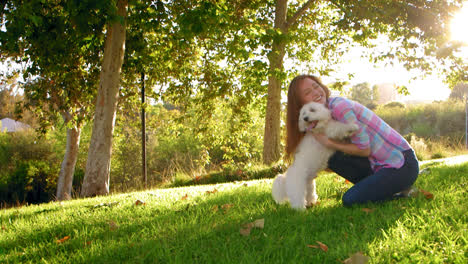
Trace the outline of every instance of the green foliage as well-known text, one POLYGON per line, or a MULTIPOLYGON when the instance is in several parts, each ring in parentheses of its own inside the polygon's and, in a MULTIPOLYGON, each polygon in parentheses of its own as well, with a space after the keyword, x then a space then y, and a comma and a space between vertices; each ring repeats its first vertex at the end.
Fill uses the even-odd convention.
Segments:
MULTIPOLYGON (((284 169, 283 164, 273 168, 257 167, 261 160, 263 121, 262 114, 253 103, 242 111, 226 101, 219 100, 205 113, 199 109, 207 105, 190 104, 184 109, 167 104, 147 105, 147 162, 148 180, 150 185, 180 186, 190 184, 205 184, 248 179, 271 178, 284 169)), ((459 120, 464 120, 463 103, 446 102, 405 107, 380 107, 376 112, 390 124, 404 134, 420 160, 457 155, 463 152, 463 135, 464 127, 459 120), (428 131, 441 133, 428 135, 428 131), (429 127, 425 122, 432 122, 429 127), (448 124, 453 127, 447 127, 443 124, 448 124)), ((13 176, 28 179, 27 175, 40 168, 34 177, 39 183, 42 175, 47 174, 48 184, 56 181, 61 158, 64 154, 66 141, 65 132, 66 127, 62 122, 55 126, 55 130, 48 133, 46 138, 36 139, 35 134, 1 134, 0 169, 0 185, 6 196, 7 191, 16 192, 17 199, 23 199, 26 185, 18 185, 19 190, 14 190, 10 180, 13 176)), ((111 169, 111 191, 125 191, 142 188, 142 181, 140 113, 136 111, 133 115, 122 111, 116 123, 111 169)), ((73 184, 74 193, 78 192, 84 174, 91 131, 91 124, 83 128, 79 154, 73 184)), ((54 194, 54 189, 41 189, 43 193, 54 194)), ((16 199, 11 195, 1 199, 16 199)), ((11 204, 17 200, 7 200, 11 204)))
POLYGON ((31 160, 27 161, 22 161, 18 163, 16 169, 8 180, 7 189, 8 190, 5 194, 6 199, 1 199, 7 202, 12 202, 17 201, 31 203, 40 203, 49 202, 54 196, 56 188, 56 171, 52 171, 49 164, 44 161, 31 160))
POLYGON ((380 107, 375 111, 381 118, 403 135, 414 149, 419 160, 423 160, 446 157, 456 155, 465 152, 464 140, 465 124, 464 122, 465 118, 464 103, 460 101, 454 101, 450 100, 443 102, 434 102, 429 104, 409 105, 404 108, 398 106, 390 107, 386 105, 380 107))
POLYGON ((449 137, 456 141, 464 135, 465 123, 460 121, 465 119, 465 112, 463 102, 445 101, 443 102, 436 102, 428 104, 409 105, 405 108, 393 107, 380 107, 374 112, 378 115, 390 125, 404 135, 413 132, 416 136, 428 139, 436 139, 439 137, 449 137))
POLYGON ((381 107, 388 108, 406 108, 405 104, 402 103, 397 101, 393 101, 395 102, 391 102, 387 103, 381 107))
MULTIPOLYGON (((249 105, 243 110, 235 108, 225 101, 218 100, 216 104, 210 106, 210 111, 201 109, 207 105, 190 105, 184 110, 178 108, 168 109, 170 107, 159 104, 147 107, 147 168, 150 182, 154 184, 163 182, 172 181, 177 173, 187 174, 192 178, 210 171, 222 169, 235 166, 241 168, 257 163, 261 160, 263 121, 261 114, 254 105, 249 105)), ((120 186, 128 186, 137 187, 140 177, 142 169, 141 158, 141 127, 139 114, 126 114, 117 120, 112 161, 112 178, 116 188, 120 189, 120 186)))
POLYGON ((179 175, 173 183, 169 185, 170 187, 187 186, 197 185, 214 184, 229 182, 240 181, 252 180, 257 179, 262 179, 273 178, 279 174, 284 172, 287 168, 282 164, 278 164, 271 167, 263 166, 253 167, 244 169, 237 167, 229 167, 220 172, 212 172, 208 174, 197 176, 195 178, 189 177, 185 174, 179 175))
POLYGON ((2 15, 4 30, 0 32, 0 48, 3 57, 14 58, 17 62, 24 61, 23 77, 25 82, 22 87, 25 99, 17 105, 17 111, 20 116, 25 109, 31 110, 39 120, 39 127, 43 133, 57 122, 60 115, 70 126, 81 126, 89 119, 100 71, 101 52, 104 40, 104 27, 106 22, 115 19, 115 12, 111 1, 57 1, 41 0, 25 1, 7 0, 2 15))
POLYGON ((353 86, 349 92, 350 94, 350 99, 354 100, 371 109, 373 109, 377 107, 376 102, 378 99, 378 91, 376 86, 372 88, 371 88, 369 83, 365 82, 367 83, 361 83, 353 86))
POLYGON ((421 137, 427 138, 434 134, 433 127, 431 124, 419 122, 412 125, 412 131, 417 135, 421 137))
POLYGON ((345 208, 340 201, 342 192, 351 187, 332 173, 324 174, 317 178, 317 189, 321 203, 300 213, 284 205, 276 205, 271 196, 272 180, 259 180, 246 182, 154 190, 105 196, 10 209, 0 211, 1 234, 0 239, 0 262, 6 263, 167 263, 340 263, 358 251, 370 258, 370 263, 442 263, 465 264, 467 256, 466 187, 468 179, 468 163, 449 166, 440 163, 424 164, 428 171, 417 179, 415 187, 431 192, 435 197, 431 200, 426 199, 423 195, 381 203, 372 203, 345 208), (253 228, 248 236, 240 235, 239 230, 257 219, 264 219, 264 228, 253 228), (307 246, 316 244, 318 240, 329 247, 327 252, 307 246), (136 205, 137 200, 143 201, 146 205, 136 205))
POLYGON ((449 99, 458 100, 463 100, 466 98, 468 98, 468 82, 464 82, 466 83, 459 83, 457 84, 453 87, 449 97, 449 99))
POLYGON ((8 204, 17 203, 38 203, 47 202, 51 200, 55 194, 56 188, 56 180, 60 167, 59 159, 50 143, 52 142, 36 138, 34 134, 30 132, 18 132, 14 133, 0 133, 0 202, 8 204))

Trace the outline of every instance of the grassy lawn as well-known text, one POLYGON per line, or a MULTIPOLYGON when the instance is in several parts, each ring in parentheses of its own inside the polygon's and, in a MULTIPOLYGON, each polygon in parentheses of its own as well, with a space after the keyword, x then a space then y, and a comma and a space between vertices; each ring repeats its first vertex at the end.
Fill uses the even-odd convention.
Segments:
POLYGON ((341 195, 351 186, 333 174, 322 174, 317 181, 320 204, 303 212, 294 211, 287 206, 276 205, 272 199, 270 191, 272 180, 265 180, 154 190, 63 202, 9 209, 0 211, 0 263, 219 263, 340 263, 358 251, 369 257, 369 263, 468 263, 467 201, 468 163, 458 165, 428 164, 429 173, 420 175, 415 186, 433 193, 434 199, 428 199, 423 195, 384 203, 368 204, 351 208, 344 208, 341 203, 341 195), (241 235, 240 230, 258 219, 264 219, 264 226, 253 227, 249 235, 241 235), (311 247, 319 242, 325 244, 329 250, 311 247))

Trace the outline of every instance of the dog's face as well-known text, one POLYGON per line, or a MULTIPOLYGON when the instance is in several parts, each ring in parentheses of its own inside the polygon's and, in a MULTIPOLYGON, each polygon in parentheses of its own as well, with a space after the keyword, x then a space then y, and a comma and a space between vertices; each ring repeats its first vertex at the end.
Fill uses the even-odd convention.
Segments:
POLYGON ((298 122, 299 124, 299 130, 302 132, 306 132, 309 128, 309 130, 315 128, 315 127, 319 121, 331 119, 331 113, 329 109, 325 107, 325 105, 315 102, 311 102, 306 104, 301 108, 298 122))

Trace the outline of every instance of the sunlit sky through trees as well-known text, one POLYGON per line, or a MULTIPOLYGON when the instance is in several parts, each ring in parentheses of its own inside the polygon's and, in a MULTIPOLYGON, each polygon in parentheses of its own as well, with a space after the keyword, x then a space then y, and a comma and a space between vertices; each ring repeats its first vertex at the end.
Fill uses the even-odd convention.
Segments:
MULTIPOLYGON (((367 82, 372 85, 377 84, 387 83, 406 86, 410 92, 410 96, 405 96, 403 100, 421 100, 425 101, 440 100, 444 100, 448 98, 450 91, 447 84, 444 83, 442 76, 433 75, 422 78, 417 78, 413 81, 411 77, 420 76, 421 72, 417 70, 409 72, 403 67, 401 63, 396 63, 392 66, 382 63, 375 65, 368 62, 368 60, 359 56, 364 52, 363 48, 354 48, 345 58, 346 63, 339 65, 340 71, 335 75, 329 77, 331 78, 323 78, 325 83, 333 82, 337 79, 347 80, 347 73, 351 72, 355 73, 354 78, 350 80, 351 84, 355 84, 363 82, 367 82)), ((461 11, 455 15, 450 26, 452 40, 465 42, 465 46, 460 49, 459 55, 464 57, 468 62, 468 36, 467 32, 468 22, 468 1, 466 1, 461 11)), ((379 45, 386 45, 387 42, 384 36, 379 45)))
MULTIPOLYGON (((420 77, 422 75, 420 71, 416 70, 410 72, 405 69, 401 63, 396 62, 392 65, 387 65, 384 63, 371 64, 366 58, 361 58, 361 54, 364 52, 364 48, 354 47, 344 58, 344 63, 336 66, 336 72, 328 77, 323 77, 324 83, 331 83, 340 80, 346 80, 352 85, 364 82, 368 82, 370 85, 381 84, 394 84, 398 86, 406 86, 411 94, 404 97, 403 100, 420 100, 424 101, 441 100, 447 99, 450 93, 448 85, 443 82, 443 77, 435 75, 420 77), (350 80, 347 73, 354 73, 354 77, 350 80)), ((464 57, 468 60, 468 34, 465 32, 468 25, 468 1, 465 1, 463 8, 458 14, 455 14, 450 27, 452 40, 467 43, 458 54, 464 57)), ((0 71, 4 72, 7 71, 6 63, 0 62, 0 71)), ((379 45, 389 45, 384 35, 380 41, 379 45)), ((285 61, 285 67, 288 68, 288 61, 285 61)), ((5 30, 4 25, 0 30, 5 30)))

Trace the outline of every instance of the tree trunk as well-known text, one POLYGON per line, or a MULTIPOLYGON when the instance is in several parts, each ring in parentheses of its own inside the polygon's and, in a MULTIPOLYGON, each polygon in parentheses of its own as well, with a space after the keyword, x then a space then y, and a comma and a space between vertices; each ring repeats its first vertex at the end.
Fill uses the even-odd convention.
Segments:
MULTIPOLYGON (((283 71, 283 60, 285 53, 285 42, 279 38, 274 38, 271 52, 268 57, 270 66, 267 101, 264 135, 263 162, 266 164, 270 164, 278 160, 281 154, 280 145, 281 133, 280 129, 281 105, 281 81, 275 73, 283 71)), ((280 29, 283 34, 286 33, 287 0, 277 0, 276 4, 275 19, 275 28, 280 29)))
MULTIPOLYGON (((112 136, 114 128, 118 100, 120 77, 124 55, 126 31, 124 26, 118 21, 108 26, 107 31, 105 44, 103 61, 98 92, 92 133, 85 173, 81 192, 81 196, 86 197, 100 195, 104 195, 109 193, 110 166, 112 147, 112 136)), ((119 0, 117 4, 118 11, 118 15, 126 19, 127 9, 127 1, 119 0)))
MULTIPOLYGON (((276 161, 278 161, 281 155, 280 143, 281 139, 280 123, 281 117, 281 84, 282 80, 277 75, 278 72, 283 72, 283 60, 285 53, 286 42, 285 42, 284 38, 273 38, 272 50, 268 57, 270 65, 266 114, 265 121, 264 139, 263 158, 263 162, 268 165, 276 161)), ((310 0, 303 4, 301 8, 296 11, 293 15, 288 18, 287 13, 288 13, 287 0, 277 0, 275 10, 275 20, 274 28, 280 30, 282 34, 287 34, 290 27, 294 25, 297 21, 316 1, 310 0)))
POLYGON ((67 133, 66 150, 64 158, 62 163, 57 185, 56 199, 60 201, 65 200, 71 199, 71 194, 73 178, 78 155, 81 131, 81 128, 77 127, 67 129, 67 133))
POLYGON ((145 74, 141 72, 141 100, 142 104, 141 115, 142 128, 141 126, 142 140, 142 171, 143 181, 142 181, 145 188, 146 190, 147 186, 147 171, 146 150, 146 117, 144 103, 145 105, 145 74))

